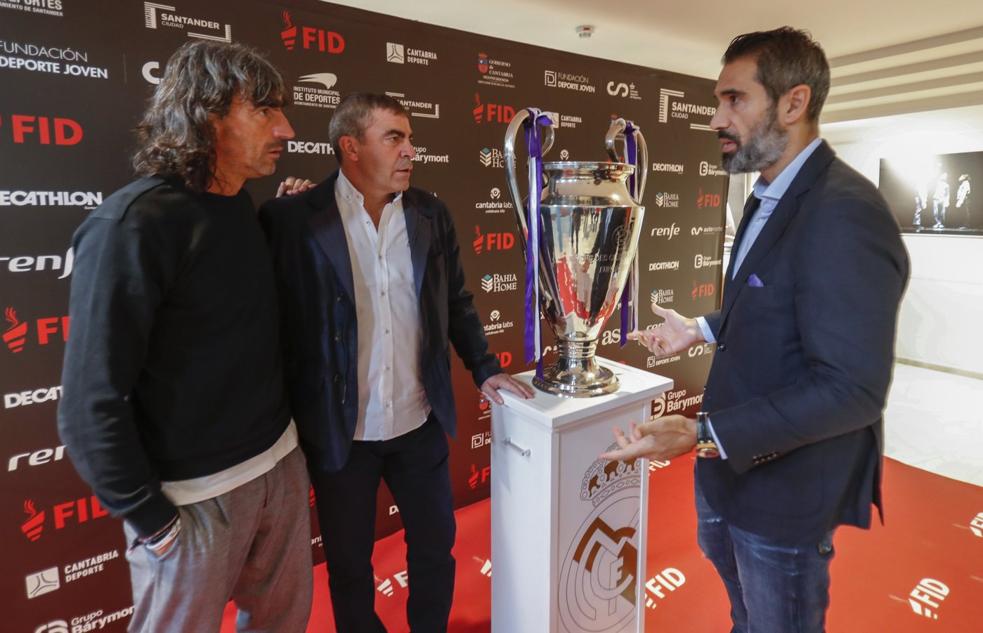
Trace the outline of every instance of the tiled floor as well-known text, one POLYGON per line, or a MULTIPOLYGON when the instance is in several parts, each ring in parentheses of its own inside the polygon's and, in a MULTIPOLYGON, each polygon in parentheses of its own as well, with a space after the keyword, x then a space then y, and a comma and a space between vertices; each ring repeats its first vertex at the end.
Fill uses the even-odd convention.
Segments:
POLYGON ((983 380, 898 363, 895 367, 894 378, 885 413, 885 452, 887 456, 912 466, 979 486, 983 486, 983 380))

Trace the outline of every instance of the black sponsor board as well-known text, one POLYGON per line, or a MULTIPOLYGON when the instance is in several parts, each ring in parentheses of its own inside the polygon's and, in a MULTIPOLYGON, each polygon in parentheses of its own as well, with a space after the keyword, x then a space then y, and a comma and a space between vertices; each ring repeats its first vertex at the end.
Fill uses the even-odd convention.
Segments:
MULTIPOLYGON (((121 526, 98 505, 61 450, 55 427, 63 348, 70 331, 66 307, 72 266, 70 236, 91 208, 129 180, 134 128, 171 52, 190 38, 237 41, 263 50, 283 73, 296 103, 286 111, 296 133, 281 159, 277 175, 247 185, 257 203, 272 195, 279 176, 296 175, 320 181, 337 167, 327 142, 328 122, 339 99, 352 91, 388 92, 410 110, 418 155, 412 184, 436 193, 453 212, 469 287, 493 350, 510 374, 530 370, 523 357, 523 261, 500 153, 506 126, 516 112, 529 105, 555 113, 556 141, 546 160, 604 160, 603 136, 613 115, 634 120, 646 136, 652 162, 644 202, 646 211, 639 249, 641 328, 657 321, 647 306, 652 297, 688 316, 704 313, 719 305, 726 176, 719 169, 718 145, 708 126, 714 102, 710 80, 545 49, 309 0, 274 2, 219 0, 210 3, 107 0, 97 7, 83 0, 9 1, 0 2, 0 208, 0 335, 0 446, 5 447, 0 474, 1 539, 7 543, 0 595, 9 607, 5 627, 13 631, 124 630, 130 614, 129 584, 121 526)), ((460 423, 450 458, 456 506, 488 497, 490 411, 456 357, 451 362, 460 423)), ((659 361, 636 344, 619 347, 620 317, 616 311, 602 332, 598 355, 671 376, 688 415, 696 411, 712 353, 710 346, 659 361)), ((381 536, 400 528, 398 509, 386 492, 380 494, 377 533, 381 536)), ((316 561, 322 560, 316 522, 311 522, 316 561)), ((552 335, 544 327, 544 345, 553 346, 552 335)))

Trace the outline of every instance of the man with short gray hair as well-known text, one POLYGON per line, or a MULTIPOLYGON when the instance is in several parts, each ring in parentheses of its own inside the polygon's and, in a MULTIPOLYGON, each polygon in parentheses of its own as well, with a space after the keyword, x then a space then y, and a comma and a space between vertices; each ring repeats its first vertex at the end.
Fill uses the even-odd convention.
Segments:
POLYGON ((334 112, 329 137, 341 169, 305 193, 269 201, 259 212, 270 239, 280 289, 291 403, 311 469, 321 527, 336 627, 339 633, 377 633, 386 629, 373 609, 376 592, 372 564, 377 491, 383 479, 392 493, 405 529, 409 584, 407 619, 413 633, 446 632, 454 588, 455 562, 451 554, 455 531, 446 434, 455 434, 456 418, 448 353, 451 343, 485 396, 501 404, 500 388, 531 398, 531 389, 504 373, 487 343, 464 278, 454 224, 445 205, 431 193, 409 186, 415 152, 409 116, 400 103, 385 95, 364 93, 348 95, 334 112))

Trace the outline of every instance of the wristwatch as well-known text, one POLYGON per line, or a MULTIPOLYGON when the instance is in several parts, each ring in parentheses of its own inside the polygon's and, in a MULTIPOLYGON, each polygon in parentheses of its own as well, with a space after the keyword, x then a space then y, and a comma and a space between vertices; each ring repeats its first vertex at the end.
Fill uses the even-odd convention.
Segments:
POLYGON ((721 455, 719 449, 710 431, 708 412, 697 412, 696 429, 697 434, 696 453, 699 458, 717 458, 721 455))

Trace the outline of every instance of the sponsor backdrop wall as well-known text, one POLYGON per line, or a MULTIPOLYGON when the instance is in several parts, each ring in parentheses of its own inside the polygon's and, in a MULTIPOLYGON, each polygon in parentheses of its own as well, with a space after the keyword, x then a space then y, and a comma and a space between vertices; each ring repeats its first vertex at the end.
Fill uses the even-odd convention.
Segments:
MULTIPOLYGON (((557 142, 546 159, 603 160, 603 136, 612 115, 633 119, 646 134, 652 163, 644 202, 647 208, 640 246, 641 325, 650 326, 649 297, 688 315, 707 312, 718 304, 726 178, 717 165, 717 141, 707 126, 713 111, 712 81, 494 39, 309 0, 283 2, 220 0, 214 2, 110 0, 95 4, 81 0, 0 0, 0 307, 3 311, 0 351, 1 542, 5 543, 0 599, 7 606, 4 631, 123 630, 130 615, 129 583, 121 529, 76 475, 59 442, 55 422, 63 347, 71 329, 66 306, 72 269, 71 235, 86 213, 130 179, 131 132, 172 51, 190 38, 243 42, 265 51, 286 76, 295 104, 287 112, 296 131, 277 172, 320 180, 336 168, 327 139, 328 120, 342 96, 353 91, 385 91, 403 102, 411 114, 417 152, 413 183, 436 193, 453 211, 469 286, 493 350, 509 373, 527 370, 521 355, 523 262, 505 181, 501 148, 507 121, 522 107, 537 106, 553 113, 557 142)), ((490 410, 455 357, 454 386, 461 423, 450 461, 457 505, 465 505, 488 496, 490 410)), ((620 350, 617 314, 602 334, 598 354, 673 377, 677 388, 652 405, 652 413, 693 412, 699 407, 712 348, 707 346, 658 362, 635 344, 620 350)), ((398 510, 384 493, 380 501, 379 535, 399 529, 398 510)), ((276 180, 271 178, 248 185, 257 203, 274 192, 276 180)), ((312 526, 312 546, 321 561, 316 526, 312 526)))

